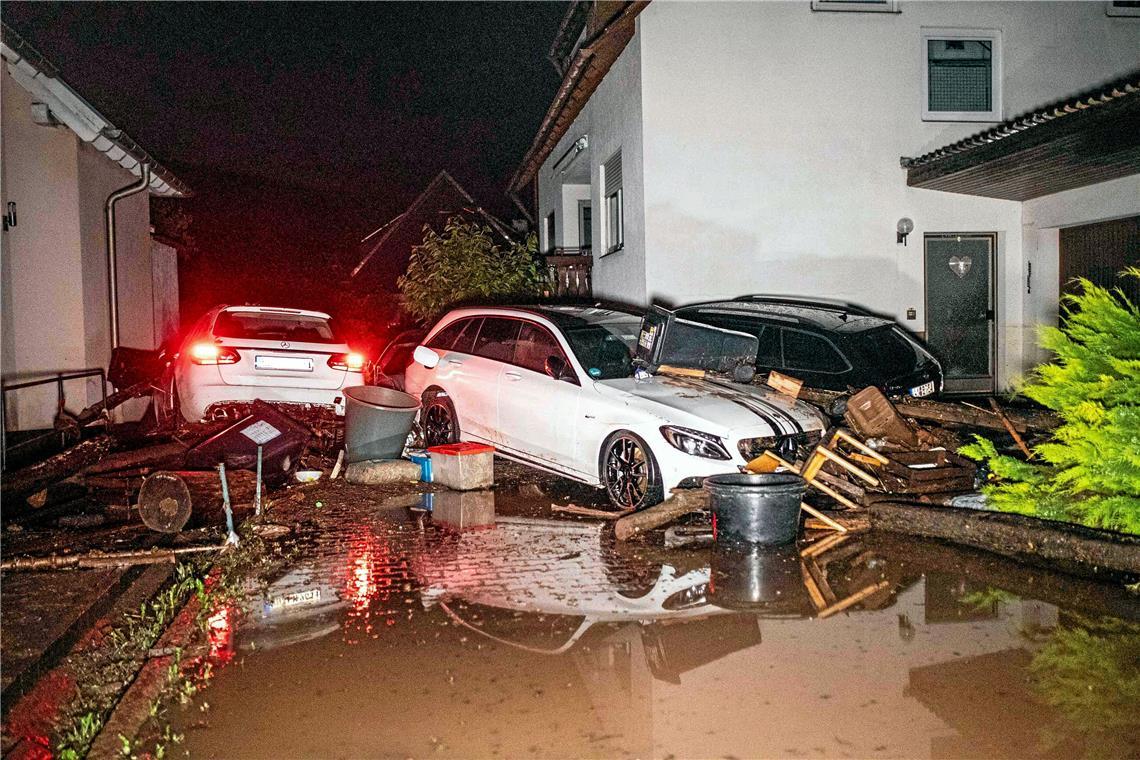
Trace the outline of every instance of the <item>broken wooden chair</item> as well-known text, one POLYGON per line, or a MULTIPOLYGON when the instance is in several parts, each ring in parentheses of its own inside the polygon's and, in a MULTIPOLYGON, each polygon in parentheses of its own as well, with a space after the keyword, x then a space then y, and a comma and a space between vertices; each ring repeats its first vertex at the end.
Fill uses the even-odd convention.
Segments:
MULTIPOLYGON (((851 461, 856 460, 864 464, 878 466, 887 465, 888 459, 842 429, 837 429, 814 449, 802 466, 798 468, 771 451, 767 451, 751 461, 746 467, 751 472, 773 472, 778 467, 783 467, 802 476, 809 487, 820 491, 846 507, 857 510, 860 506, 823 481, 822 468, 830 461, 874 488, 880 485, 879 479, 851 461), (852 453, 841 452, 839 446, 843 442, 857 450, 852 453)), ((805 510, 819 518, 819 513, 805 506, 805 510)))

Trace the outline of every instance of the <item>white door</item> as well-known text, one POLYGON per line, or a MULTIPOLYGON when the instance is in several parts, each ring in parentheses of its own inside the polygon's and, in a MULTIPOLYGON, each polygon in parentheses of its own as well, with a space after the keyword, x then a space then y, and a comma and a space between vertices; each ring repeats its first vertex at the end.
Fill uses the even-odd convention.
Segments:
POLYGON ((498 409, 497 389, 500 373, 511 358, 521 322, 516 319, 501 317, 486 317, 482 321, 472 347, 467 352, 453 351, 442 357, 437 373, 441 386, 447 390, 457 411, 462 437, 469 436, 495 444, 501 443, 498 409))
POLYGON ((503 367, 499 381, 499 422, 503 445, 518 456, 555 467, 583 472, 582 464, 573 460, 573 448, 582 390, 562 348, 553 335, 545 326, 523 321, 515 346, 511 363, 503 367), (562 379, 556 379, 547 373, 547 366, 556 369, 559 365, 566 368, 562 379))

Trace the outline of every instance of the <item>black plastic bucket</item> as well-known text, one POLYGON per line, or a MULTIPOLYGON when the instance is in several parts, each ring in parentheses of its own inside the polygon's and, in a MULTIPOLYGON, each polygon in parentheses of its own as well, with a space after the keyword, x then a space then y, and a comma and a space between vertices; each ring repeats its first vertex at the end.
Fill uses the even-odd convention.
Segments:
POLYGON ((807 484, 797 473, 750 474, 731 473, 706 477, 703 486, 710 496, 710 507, 713 515, 714 537, 717 542, 768 545, 782 545, 794 541, 798 531, 801 501, 807 484))
POLYGON ((709 601, 716 606, 729 610, 765 612, 774 615, 809 615, 812 609, 803 584, 799 553, 794 546, 762 546, 758 544, 718 544, 713 549, 711 560, 711 577, 709 601))
POLYGON ((371 460, 400 458, 420 404, 414 396, 392 389, 373 386, 356 386, 344 389, 346 400, 345 427, 346 459, 348 463, 371 460))

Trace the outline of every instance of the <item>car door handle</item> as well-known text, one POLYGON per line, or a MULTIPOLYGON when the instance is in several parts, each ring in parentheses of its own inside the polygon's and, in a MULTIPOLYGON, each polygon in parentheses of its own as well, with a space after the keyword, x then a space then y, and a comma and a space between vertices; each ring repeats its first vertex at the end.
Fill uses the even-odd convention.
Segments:
POLYGON ((460 366, 464 363, 460 360, 454 359, 449 359, 447 360, 448 364, 460 366))
POLYGON ((520 373, 512 371, 505 371, 504 376, 509 380, 514 381, 518 381, 522 379, 522 377, 520 373))

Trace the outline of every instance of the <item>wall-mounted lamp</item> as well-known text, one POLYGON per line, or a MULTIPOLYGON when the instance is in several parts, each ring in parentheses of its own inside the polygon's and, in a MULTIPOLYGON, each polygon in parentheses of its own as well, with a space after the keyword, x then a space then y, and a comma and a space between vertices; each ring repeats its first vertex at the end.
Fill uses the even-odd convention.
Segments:
POLYGON ((910 218, 904 217, 899 219, 896 225, 897 239, 897 243, 902 243, 905 247, 907 237, 914 228, 914 223, 910 218))

